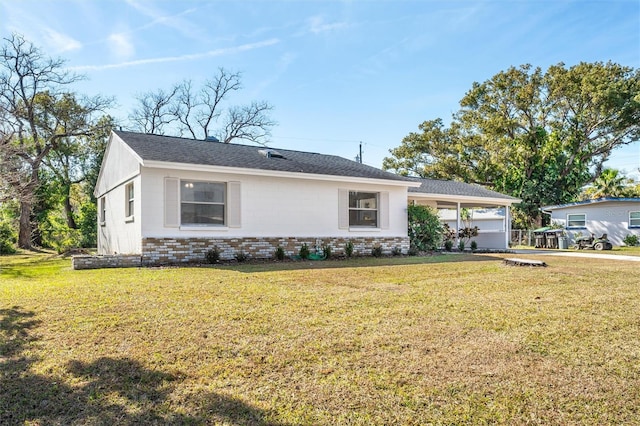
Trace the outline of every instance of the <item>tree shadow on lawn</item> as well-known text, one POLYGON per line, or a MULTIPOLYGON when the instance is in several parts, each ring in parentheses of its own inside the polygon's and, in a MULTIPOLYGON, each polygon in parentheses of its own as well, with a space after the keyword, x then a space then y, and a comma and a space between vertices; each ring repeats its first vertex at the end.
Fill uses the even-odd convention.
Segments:
POLYGON ((426 265, 440 263, 476 262, 491 261, 500 261, 504 259, 487 253, 480 255, 468 253, 436 253, 431 255, 419 256, 386 256, 382 257, 356 256, 349 258, 334 258, 327 260, 295 260, 277 261, 269 259, 244 262, 221 263, 217 265, 201 265, 205 267, 210 267, 247 273, 316 269, 363 268, 393 266, 426 265))
POLYGON ((39 360, 30 354, 31 345, 38 340, 32 332, 40 323, 33 312, 15 306, 9 309, 0 309, 0 425, 18 425, 27 423, 50 424, 88 424, 109 425, 160 424, 164 425, 199 424, 209 424, 213 422, 224 422, 241 425, 283 425, 265 420, 268 413, 237 399, 214 393, 201 394, 189 401, 189 414, 184 413, 184 407, 174 407, 169 398, 172 391, 182 378, 178 375, 148 369, 133 359, 104 357, 91 362, 71 361, 65 366, 67 375, 79 384, 72 386, 53 376, 33 373, 32 366, 39 360))

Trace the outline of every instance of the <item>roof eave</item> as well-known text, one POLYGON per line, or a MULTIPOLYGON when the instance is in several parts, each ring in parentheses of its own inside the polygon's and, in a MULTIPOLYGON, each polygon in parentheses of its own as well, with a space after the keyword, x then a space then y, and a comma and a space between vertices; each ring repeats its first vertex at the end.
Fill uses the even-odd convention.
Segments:
POLYGON ((357 183, 380 184, 389 186, 412 187, 417 187, 421 184, 408 180, 400 180, 359 177, 336 175, 319 174, 300 172, 291 172, 249 168, 230 167, 185 163, 171 162, 148 160, 143 160, 142 167, 167 169, 174 170, 182 170, 245 175, 301 179, 357 183))
POLYGON ((618 197, 605 197, 591 200, 585 200, 576 202, 557 205, 542 206, 538 209, 546 213, 551 210, 558 210, 578 206, 582 206, 587 205, 604 203, 609 202, 640 202, 640 198, 618 197))

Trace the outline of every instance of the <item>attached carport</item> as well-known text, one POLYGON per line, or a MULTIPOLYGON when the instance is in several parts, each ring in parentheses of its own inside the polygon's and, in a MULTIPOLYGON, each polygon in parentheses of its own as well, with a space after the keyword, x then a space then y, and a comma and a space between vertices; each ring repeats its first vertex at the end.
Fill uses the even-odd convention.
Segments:
POLYGON ((509 245, 511 226, 510 209, 512 205, 522 201, 519 199, 490 190, 477 185, 454 181, 416 178, 414 179, 422 184, 418 187, 409 187, 408 192, 409 203, 429 206, 437 210, 450 209, 455 211, 455 229, 459 231, 463 226, 461 215, 461 210, 465 208, 470 209, 495 209, 497 221, 493 221, 489 229, 483 229, 479 223, 471 218, 471 226, 479 226, 479 236, 474 238, 479 248, 490 249, 507 249, 509 245))

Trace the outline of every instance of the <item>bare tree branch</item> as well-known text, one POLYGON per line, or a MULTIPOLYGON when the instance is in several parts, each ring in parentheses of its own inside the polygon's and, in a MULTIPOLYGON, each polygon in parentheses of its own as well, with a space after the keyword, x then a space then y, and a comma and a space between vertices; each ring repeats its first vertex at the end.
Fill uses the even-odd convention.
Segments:
POLYGON ((273 107, 266 102, 254 102, 247 106, 223 108, 232 93, 241 89, 241 73, 228 71, 219 67, 217 74, 202 85, 198 90, 190 79, 174 85, 170 91, 166 92, 161 89, 154 92, 143 93, 137 96, 138 104, 129 117, 134 129, 147 133, 165 134, 172 133, 195 139, 205 139, 209 136, 216 136, 226 144, 235 139, 243 139, 256 143, 264 143, 270 134, 270 130, 276 123, 270 119, 269 114, 273 107))
POLYGON ((229 143, 235 139, 243 139, 262 144, 262 140, 270 135, 269 128, 275 124, 267 114, 273 109, 269 104, 264 102, 254 102, 247 106, 237 107, 229 109, 227 119, 221 139, 224 143, 229 143))

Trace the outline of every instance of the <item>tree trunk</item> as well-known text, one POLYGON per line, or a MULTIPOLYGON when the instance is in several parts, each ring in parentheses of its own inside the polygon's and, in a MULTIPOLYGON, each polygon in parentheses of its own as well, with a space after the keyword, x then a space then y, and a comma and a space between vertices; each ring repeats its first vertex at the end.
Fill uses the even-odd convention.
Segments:
POLYGON ((18 247, 24 249, 30 250, 32 248, 31 239, 32 230, 31 226, 31 222, 32 202, 22 200, 20 203, 19 234, 18 239, 18 247))
POLYGON ((67 222, 67 226, 71 229, 78 229, 78 227, 74 217, 74 213, 72 208, 68 187, 67 189, 67 193, 65 194, 64 201, 64 208, 67 222))

